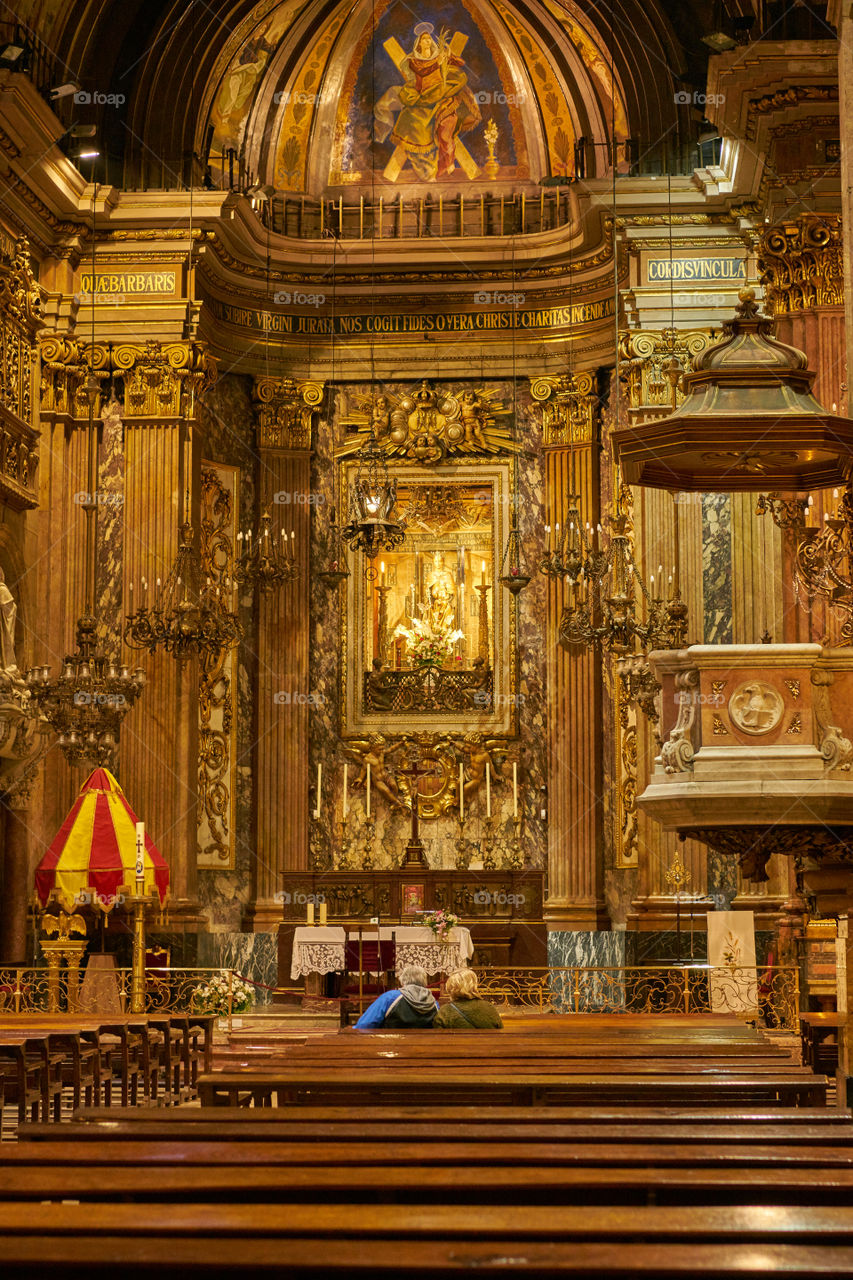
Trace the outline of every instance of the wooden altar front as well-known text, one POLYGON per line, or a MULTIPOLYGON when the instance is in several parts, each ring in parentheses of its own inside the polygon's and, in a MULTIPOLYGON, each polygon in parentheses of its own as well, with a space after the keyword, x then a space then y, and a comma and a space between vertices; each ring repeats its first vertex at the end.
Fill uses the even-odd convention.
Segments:
POLYGON ((378 918, 382 925, 419 923, 422 913, 441 908, 453 913, 470 929, 475 949, 472 965, 541 966, 547 965, 547 935, 543 917, 544 876, 540 870, 506 871, 434 870, 423 868, 377 870, 332 870, 321 872, 293 872, 283 874, 281 892, 283 916, 278 939, 278 987, 292 987, 290 968, 294 929, 305 923, 308 904, 326 903, 328 923, 356 929, 378 918))

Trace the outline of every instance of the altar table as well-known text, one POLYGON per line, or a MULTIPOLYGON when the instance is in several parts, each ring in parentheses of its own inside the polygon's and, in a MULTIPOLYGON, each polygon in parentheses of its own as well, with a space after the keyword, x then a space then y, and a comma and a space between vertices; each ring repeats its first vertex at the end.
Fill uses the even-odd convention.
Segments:
MULTIPOLYGON (((453 929, 447 942, 439 942, 431 929, 425 926, 398 926, 380 929, 382 940, 394 940, 396 945, 396 967, 398 971, 406 964, 416 965, 425 969, 428 974, 447 973, 466 966, 473 955, 474 949, 469 928, 461 926, 453 929)), ((294 932, 290 979, 295 980, 302 976, 340 972, 345 969, 346 933, 342 927, 331 926, 319 927, 306 926, 296 928, 294 932)), ((363 942, 377 940, 376 928, 362 931, 363 942)), ((350 938, 358 938, 357 932, 350 931, 350 938)))

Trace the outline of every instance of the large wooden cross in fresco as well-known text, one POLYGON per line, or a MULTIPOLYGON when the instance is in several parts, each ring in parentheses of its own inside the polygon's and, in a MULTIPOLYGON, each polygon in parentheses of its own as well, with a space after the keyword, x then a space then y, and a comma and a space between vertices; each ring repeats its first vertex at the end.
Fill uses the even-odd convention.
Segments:
MULTIPOLYGON (((479 168, 460 138, 455 139, 455 158, 470 180, 474 180, 479 174, 479 168)), ((396 182, 408 159, 404 146, 397 146, 394 151, 382 175, 390 182, 396 182)), ((384 42, 384 48, 405 80, 405 74, 403 67, 407 55, 397 40, 393 37, 384 42)), ((452 55, 459 57, 468 41, 467 35, 457 31, 452 37, 449 48, 452 55)))

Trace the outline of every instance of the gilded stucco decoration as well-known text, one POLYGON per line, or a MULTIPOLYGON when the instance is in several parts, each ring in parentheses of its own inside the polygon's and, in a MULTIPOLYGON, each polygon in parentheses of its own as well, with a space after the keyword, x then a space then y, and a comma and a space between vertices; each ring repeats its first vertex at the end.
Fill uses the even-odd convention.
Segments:
POLYGON ((758 265, 760 280, 765 290, 765 299, 776 316, 798 312, 808 309, 843 305, 844 299, 842 224, 840 214, 809 214, 762 229, 758 241, 758 265))
POLYGON ((7 504, 18 509, 34 508, 38 503, 35 480, 38 461, 38 434, 35 428, 33 396, 37 349, 37 332, 41 324, 41 297, 31 270, 28 242, 24 238, 16 242, 3 237, 0 241, 0 495, 7 504))
MULTIPOLYGON (((235 865, 235 833, 236 735, 235 698, 238 646, 214 652, 203 651, 199 663, 198 828, 198 865, 203 868, 230 869, 235 865)), ((204 463, 201 476, 200 550, 203 567, 213 580, 221 581, 232 578, 235 542, 238 524, 238 469, 220 464, 204 463)))
POLYGON ((289 378, 264 378, 255 381, 255 399, 259 406, 258 421, 258 442, 261 448, 294 449, 310 449, 312 440, 312 429, 317 411, 323 400, 324 384, 315 382, 297 382, 289 378))
POLYGON ((428 821, 459 810, 459 782, 461 765, 465 808, 485 791, 486 770, 490 770, 490 785, 496 798, 500 789, 512 786, 512 762, 518 758, 508 739, 473 730, 463 734, 449 736, 439 732, 396 735, 376 733, 360 739, 349 739, 342 743, 344 757, 356 766, 350 781, 351 793, 358 795, 366 790, 367 764, 371 769, 371 796, 375 790, 391 807, 407 813, 411 810, 411 778, 404 773, 412 754, 417 753, 421 767, 426 769, 420 789, 419 817, 428 821))
POLYGON ((588 444, 593 442, 599 401, 596 392, 596 378, 594 372, 583 372, 576 374, 541 376, 531 380, 530 389, 533 400, 541 405, 543 442, 547 445, 583 443, 588 444))
POLYGON ((657 416, 665 416, 682 404, 681 376, 691 370, 691 361, 711 344, 710 334, 702 330, 688 331, 664 329, 631 331, 620 335, 620 374, 632 421, 642 422, 657 416))
POLYGON ((356 453, 372 433, 389 458, 395 457, 430 466, 452 459, 473 455, 491 455, 518 452, 518 445, 514 439, 511 409, 498 398, 497 392, 483 388, 434 386, 424 379, 418 387, 398 394, 389 393, 359 396, 355 401, 356 407, 341 419, 349 437, 337 456, 344 457, 356 453))

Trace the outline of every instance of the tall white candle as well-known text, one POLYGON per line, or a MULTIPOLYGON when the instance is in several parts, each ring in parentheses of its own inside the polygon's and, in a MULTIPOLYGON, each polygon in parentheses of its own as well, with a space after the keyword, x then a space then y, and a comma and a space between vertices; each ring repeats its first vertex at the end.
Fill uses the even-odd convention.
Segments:
POLYGON ((463 764, 460 760, 459 767, 459 812, 460 820, 464 819, 464 781, 463 764))
POLYGON ((368 760, 367 766, 366 787, 366 816, 368 819, 371 815, 371 764, 368 760))
POLYGON ((321 797, 322 767, 322 763, 318 761, 317 774, 317 791, 316 804, 314 814, 315 819, 319 819, 321 815, 321 797))
POLYGON ((513 761, 513 814, 514 818, 517 817, 518 810, 517 797, 517 763, 513 761))
POLYGON ((343 817, 345 821, 348 814, 348 763, 344 762, 343 779, 343 817))
POLYGON ((490 773, 491 771, 490 764, 487 760, 486 767, 486 811, 487 817, 491 817, 491 803, 490 780, 490 773))
POLYGON ((135 871, 136 879, 140 881, 144 880, 144 862, 145 840, 145 827, 143 822, 137 822, 135 830, 136 834, 136 854, 135 871))

